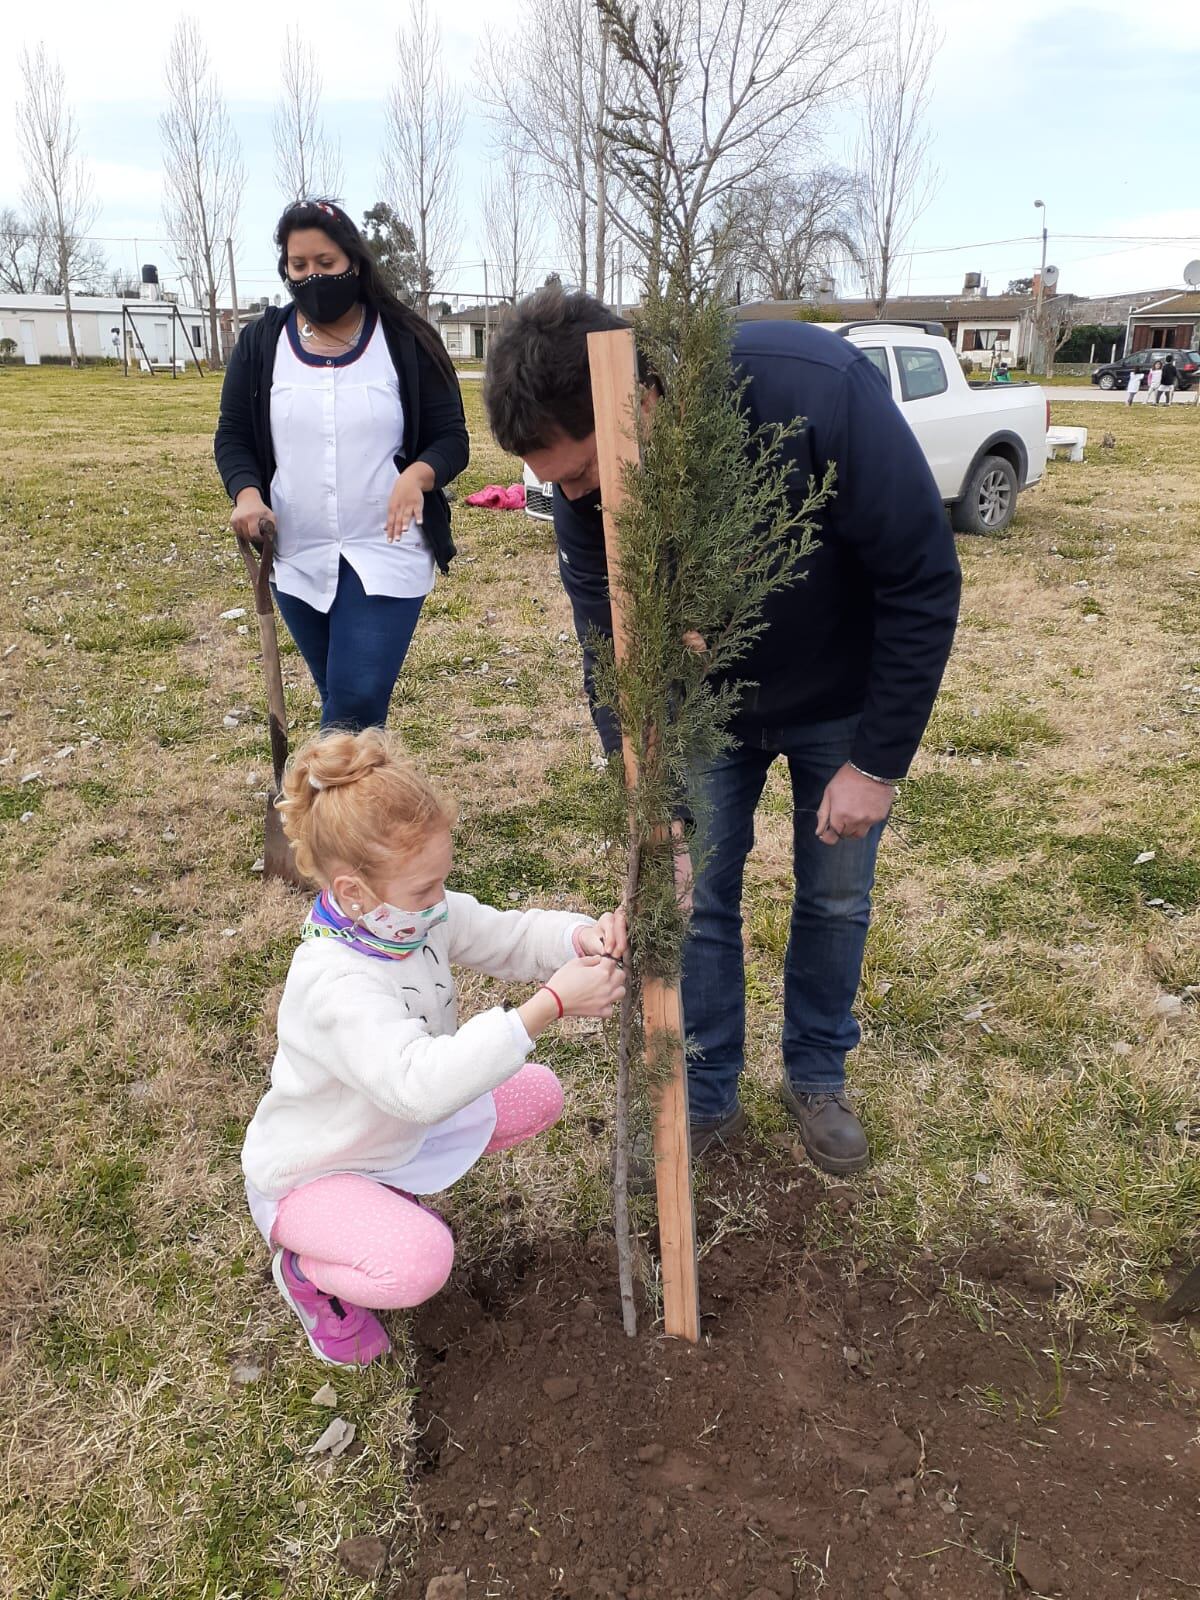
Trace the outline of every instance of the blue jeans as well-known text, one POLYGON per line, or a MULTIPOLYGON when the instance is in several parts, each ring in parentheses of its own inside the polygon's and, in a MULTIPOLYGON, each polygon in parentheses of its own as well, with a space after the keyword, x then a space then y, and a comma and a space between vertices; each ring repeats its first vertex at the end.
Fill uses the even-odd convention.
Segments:
POLYGON ((343 557, 339 564, 338 588, 328 613, 321 612, 296 597, 276 590, 278 608, 316 683, 322 703, 321 727, 337 726, 352 731, 385 724, 392 693, 415 629, 424 599, 367 595, 354 568, 343 557))
POLYGON ((735 1109, 744 1060, 745 1000, 741 905, 745 861, 754 843, 754 814, 771 765, 778 754, 787 758, 793 793, 794 899, 784 969, 783 1067, 792 1088, 804 1092, 840 1090, 845 1084, 845 1056, 859 1042, 860 1030, 852 1014, 868 930, 876 854, 884 823, 863 838, 826 846, 815 835, 816 813, 827 782, 849 757, 858 716, 818 724, 759 730, 745 737, 696 780, 706 802, 710 854, 696 882, 691 932, 684 949, 682 997, 686 1033, 697 1052, 688 1065, 690 1112, 693 1121, 721 1120, 735 1109))

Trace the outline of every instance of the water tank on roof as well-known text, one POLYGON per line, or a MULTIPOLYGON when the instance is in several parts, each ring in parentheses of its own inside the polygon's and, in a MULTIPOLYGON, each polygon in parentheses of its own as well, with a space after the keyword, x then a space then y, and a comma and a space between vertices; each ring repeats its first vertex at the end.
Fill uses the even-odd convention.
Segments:
POLYGON ((150 284, 157 285, 159 282, 158 270, 156 265, 150 264, 144 264, 141 269, 141 280, 143 284, 150 284))
POLYGON ((161 297, 157 265, 146 264, 141 267, 141 275, 140 298, 145 301, 158 301, 161 297))
POLYGON ((982 280, 980 272, 969 272, 965 274, 963 288, 964 295, 976 293, 980 291, 982 280))

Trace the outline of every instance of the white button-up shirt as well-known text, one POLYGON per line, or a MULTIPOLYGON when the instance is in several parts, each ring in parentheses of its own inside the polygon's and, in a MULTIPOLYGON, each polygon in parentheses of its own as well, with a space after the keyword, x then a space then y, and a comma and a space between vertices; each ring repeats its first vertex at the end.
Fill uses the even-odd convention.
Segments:
POLYGON ((367 594, 403 598, 425 596, 434 585, 434 558, 416 523, 410 523, 401 539, 390 545, 386 539, 387 504, 398 474, 394 458, 403 446, 404 415, 397 377, 378 318, 369 309, 361 342, 339 358, 317 355, 303 349, 294 313, 277 345, 270 401, 271 432, 276 468, 271 485, 271 503, 277 524, 275 581, 279 589, 326 613, 336 594, 341 556, 354 568, 367 594))

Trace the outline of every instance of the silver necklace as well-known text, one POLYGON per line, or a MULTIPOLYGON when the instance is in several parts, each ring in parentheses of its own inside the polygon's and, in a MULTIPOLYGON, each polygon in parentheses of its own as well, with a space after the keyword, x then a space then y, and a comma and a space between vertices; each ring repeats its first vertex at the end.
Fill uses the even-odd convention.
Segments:
POLYGON ((308 320, 304 320, 300 327, 300 337, 307 342, 319 337, 325 338, 341 345, 348 349, 353 348, 360 339, 365 323, 365 306, 360 311, 360 315, 358 324, 352 335, 346 340, 325 330, 314 328, 308 320))

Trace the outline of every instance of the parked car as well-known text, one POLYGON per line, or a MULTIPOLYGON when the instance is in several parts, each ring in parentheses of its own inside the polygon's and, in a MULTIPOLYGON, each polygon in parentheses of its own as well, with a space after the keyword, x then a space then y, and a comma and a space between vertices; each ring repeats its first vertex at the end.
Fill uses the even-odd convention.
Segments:
POLYGON ((1131 353, 1114 362, 1098 366, 1091 375, 1091 382, 1106 391, 1127 388, 1131 370, 1138 370, 1143 376, 1144 387, 1145 375, 1154 363, 1164 361, 1168 355, 1173 356, 1178 373, 1178 390, 1185 391, 1200 379, 1200 352, 1175 348, 1146 348, 1131 353))
MULTIPOLYGON (((1045 466, 1050 409, 1041 387, 1030 383, 969 383, 940 322, 870 322, 827 325, 831 334, 840 334, 856 345, 879 370, 926 456, 956 531, 968 533, 996 533, 1006 528, 1014 515, 1019 493, 1042 478, 1045 466)), ((552 486, 542 484, 525 467, 526 513, 538 519, 550 521, 552 486)))

